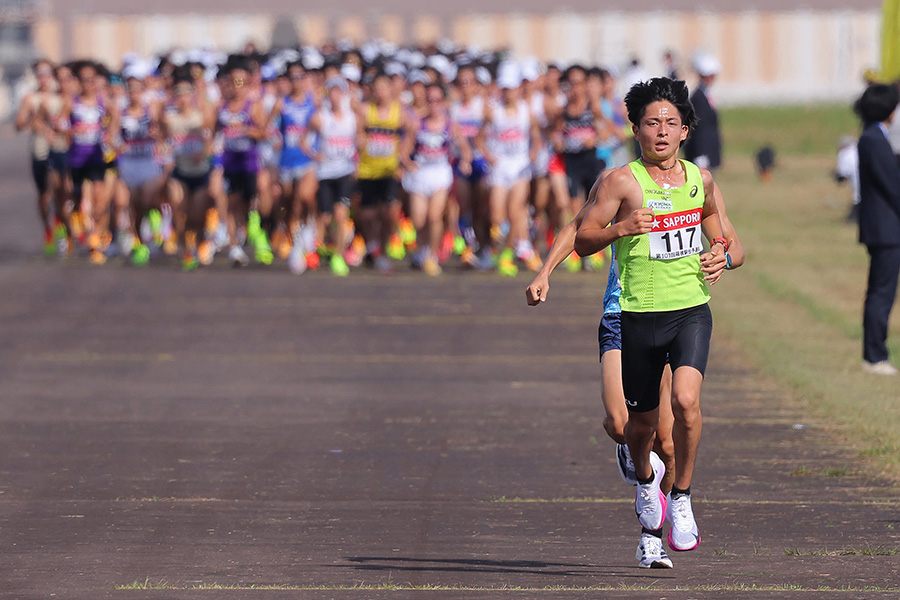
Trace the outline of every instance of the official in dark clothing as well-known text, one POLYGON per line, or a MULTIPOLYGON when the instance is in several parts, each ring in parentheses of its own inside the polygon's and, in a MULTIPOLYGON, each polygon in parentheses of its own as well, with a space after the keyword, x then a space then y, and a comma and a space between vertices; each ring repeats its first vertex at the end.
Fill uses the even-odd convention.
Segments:
POLYGON ((684 149, 686 159, 703 168, 714 170, 721 165, 721 142, 718 119, 718 114, 709 96, 709 90, 720 70, 719 60, 710 55, 699 55, 694 60, 694 68, 700 77, 699 84, 692 94, 690 99, 698 119, 697 124, 685 144, 684 149))
POLYGON ((864 309, 863 367, 869 372, 887 375, 898 375, 898 370, 890 363, 886 344, 889 318, 896 296, 900 274, 900 170, 888 139, 887 127, 894 118, 900 96, 897 86, 876 84, 868 87, 854 106, 865 126, 858 143, 860 197, 859 212, 860 242, 866 245, 870 258, 870 265, 864 309))

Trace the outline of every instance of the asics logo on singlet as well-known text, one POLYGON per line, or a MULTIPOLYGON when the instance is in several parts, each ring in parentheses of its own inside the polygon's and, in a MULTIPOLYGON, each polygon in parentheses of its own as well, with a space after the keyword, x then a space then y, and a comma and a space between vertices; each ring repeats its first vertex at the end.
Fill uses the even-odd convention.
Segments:
POLYGON ((697 197, 696 196, 698 192, 698 186, 694 185, 691 190, 689 195, 690 195, 691 198, 697 197))

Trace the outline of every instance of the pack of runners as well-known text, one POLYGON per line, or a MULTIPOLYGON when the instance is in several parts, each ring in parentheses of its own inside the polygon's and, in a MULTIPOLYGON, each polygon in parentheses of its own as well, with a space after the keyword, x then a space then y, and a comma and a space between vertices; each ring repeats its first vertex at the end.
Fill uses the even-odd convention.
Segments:
MULTIPOLYGON (((606 169, 627 163, 630 158, 624 103, 615 96, 616 79, 608 70, 578 66, 542 65, 535 60, 450 48, 417 49, 370 43, 358 49, 329 47, 225 55, 207 51, 177 52, 150 60, 127 56, 119 73, 88 59, 55 66, 43 59, 34 66, 36 89, 23 100, 15 122, 19 130, 31 132, 31 158, 46 253, 104 264, 113 257, 141 266, 158 256, 177 255, 186 270, 226 260, 236 266, 283 261, 294 274, 325 266, 340 277, 363 265, 388 273, 407 263, 433 276, 448 264, 514 276, 521 266, 537 272, 557 232, 577 213, 596 177, 606 169)), ((583 261, 571 252, 566 263, 571 270, 598 268, 604 261, 602 253, 583 261)))

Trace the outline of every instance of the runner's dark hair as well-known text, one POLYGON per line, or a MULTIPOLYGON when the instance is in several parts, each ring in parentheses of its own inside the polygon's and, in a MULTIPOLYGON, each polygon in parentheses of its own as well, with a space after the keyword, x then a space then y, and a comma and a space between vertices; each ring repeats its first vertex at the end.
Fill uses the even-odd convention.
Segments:
POLYGON ((691 102, 688 88, 685 82, 681 80, 675 80, 665 77, 660 77, 637 83, 631 87, 624 99, 626 106, 628 118, 634 125, 638 125, 648 105, 658 101, 667 101, 674 105, 679 112, 683 123, 692 131, 697 123, 697 117, 691 102))
POLYGON ((176 67, 175 68, 172 73, 173 79, 176 81, 188 81, 192 82, 193 78, 190 66, 188 64, 176 67))

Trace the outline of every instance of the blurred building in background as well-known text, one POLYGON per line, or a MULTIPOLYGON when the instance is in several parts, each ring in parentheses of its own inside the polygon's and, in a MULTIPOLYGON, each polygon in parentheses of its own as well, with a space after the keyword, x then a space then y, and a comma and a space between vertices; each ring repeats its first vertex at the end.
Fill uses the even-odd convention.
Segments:
POLYGON ((335 3, 271 0, 0 0, 0 5, 24 12, 15 35, 30 50, 55 61, 79 57, 94 57, 116 68, 126 52, 148 55, 177 48, 208 47, 235 51, 251 40, 262 50, 270 46, 274 33, 284 46, 294 41, 314 45, 341 38, 356 42, 378 37, 399 44, 433 42, 443 38, 485 49, 506 48, 519 55, 535 55, 541 59, 611 66, 622 72, 636 58, 649 76, 666 72, 662 55, 671 49, 680 65, 680 75, 693 82, 689 58, 699 50, 718 56, 723 68, 716 89, 718 101, 728 104, 846 100, 860 93, 863 71, 879 67, 881 17, 880 0, 755 0, 670 0, 665 11, 649 0, 568 0, 564 3, 541 0, 456 0, 447 4, 407 0, 384 0, 378 3, 350 0, 335 3))

